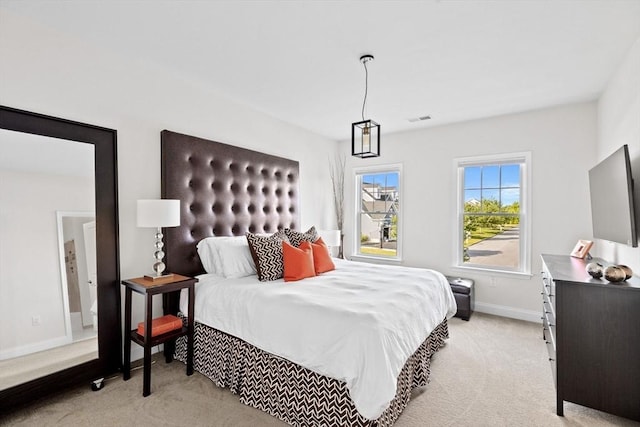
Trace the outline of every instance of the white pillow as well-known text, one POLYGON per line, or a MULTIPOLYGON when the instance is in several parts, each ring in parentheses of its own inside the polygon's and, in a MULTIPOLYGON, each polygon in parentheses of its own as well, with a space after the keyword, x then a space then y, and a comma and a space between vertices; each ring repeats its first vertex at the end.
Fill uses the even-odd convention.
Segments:
POLYGON ((221 261, 217 253, 217 250, 213 241, 217 237, 211 237, 201 240, 197 245, 197 251, 203 266, 206 272, 212 274, 223 275, 221 261))
POLYGON ((226 236, 224 237, 211 237, 204 239, 198 243, 198 251, 206 271, 212 273, 222 275, 227 278, 239 278, 257 274, 256 266, 251 254, 247 240, 245 236, 226 236), (209 258, 206 266, 203 256, 209 258), (201 255, 201 247, 204 251, 201 255), (215 271, 206 270, 210 268, 215 271))

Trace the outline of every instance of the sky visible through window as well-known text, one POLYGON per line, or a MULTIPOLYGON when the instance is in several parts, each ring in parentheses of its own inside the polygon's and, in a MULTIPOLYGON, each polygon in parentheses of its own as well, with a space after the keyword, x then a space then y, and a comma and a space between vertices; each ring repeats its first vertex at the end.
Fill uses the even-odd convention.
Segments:
POLYGON ((520 201, 520 164, 505 164, 506 165, 470 166, 464 168, 464 199, 465 203, 473 200, 481 201, 490 199, 500 201, 502 206, 508 206, 520 201))
POLYGON ((399 175, 396 171, 391 173, 380 173, 365 175, 363 175, 362 182, 369 184, 378 184, 382 186, 393 187, 397 188, 398 184, 398 177, 399 175))

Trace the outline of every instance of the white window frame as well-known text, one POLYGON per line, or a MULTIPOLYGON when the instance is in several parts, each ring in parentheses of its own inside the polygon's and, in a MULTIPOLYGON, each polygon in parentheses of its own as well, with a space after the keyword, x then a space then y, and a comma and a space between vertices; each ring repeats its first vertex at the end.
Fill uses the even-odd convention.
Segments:
POLYGON ((354 204, 354 213, 355 211, 352 253, 351 258, 364 261, 384 263, 398 263, 402 262, 402 255, 403 233, 404 223, 402 214, 404 210, 403 193, 402 185, 403 179, 403 169, 402 164, 385 164, 358 168, 354 168, 353 172, 354 204), (398 222, 397 229, 397 244, 395 257, 381 256, 359 253, 361 222, 361 190, 360 185, 361 181, 360 177, 364 175, 380 173, 398 173, 398 192, 400 196, 400 207, 397 213, 398 222))
POLYGON ((458 158, 454 159, 454 180, 457 195, 455 211, 457 216, 455 221, 453 267, 462 270, 470 270, 488 273, 531 277, 531 242, 532 238, 531 229, 531 152, 519 152, 513 153, 458 158), (484 166, 506 164, 518 163, 521 165, 520 172, 520 224, 519 269, 505 267, 463 263, 463 248, 464 192, 464 168, 471 166, 484 166))

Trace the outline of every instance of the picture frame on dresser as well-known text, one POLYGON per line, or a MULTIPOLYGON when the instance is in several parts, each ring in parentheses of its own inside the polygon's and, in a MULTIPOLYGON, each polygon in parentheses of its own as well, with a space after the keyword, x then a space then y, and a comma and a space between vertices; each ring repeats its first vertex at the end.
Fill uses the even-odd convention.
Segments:
POLYGON ((590 257, 589 252, 593 245, 593 241, 584 240, 580 239, 576 244, 570 255, 575 258, 579 258, 582 259, 590 257))

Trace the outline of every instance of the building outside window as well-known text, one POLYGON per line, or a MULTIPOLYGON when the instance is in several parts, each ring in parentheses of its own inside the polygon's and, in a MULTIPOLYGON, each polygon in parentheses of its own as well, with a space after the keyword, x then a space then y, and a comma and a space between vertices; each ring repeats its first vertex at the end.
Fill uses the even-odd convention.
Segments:
POLYGON ((401 173, 400 166, 382 166, 374 169, 357 170, 355 175, 357 200, 356 215, 356 255, 386 259, 400 260, 400 248, 401 232, 400 215, 401 173))
POLYGON ((530 241, 530 218, 528 214, 529 194, 529 173, 530 153, 524 153, 506 155, 460 159, 456 160, 458 193, 458 220, 456 224, 456 266, 486 270, 498 270, 509 272, 530 274, 530 241))

